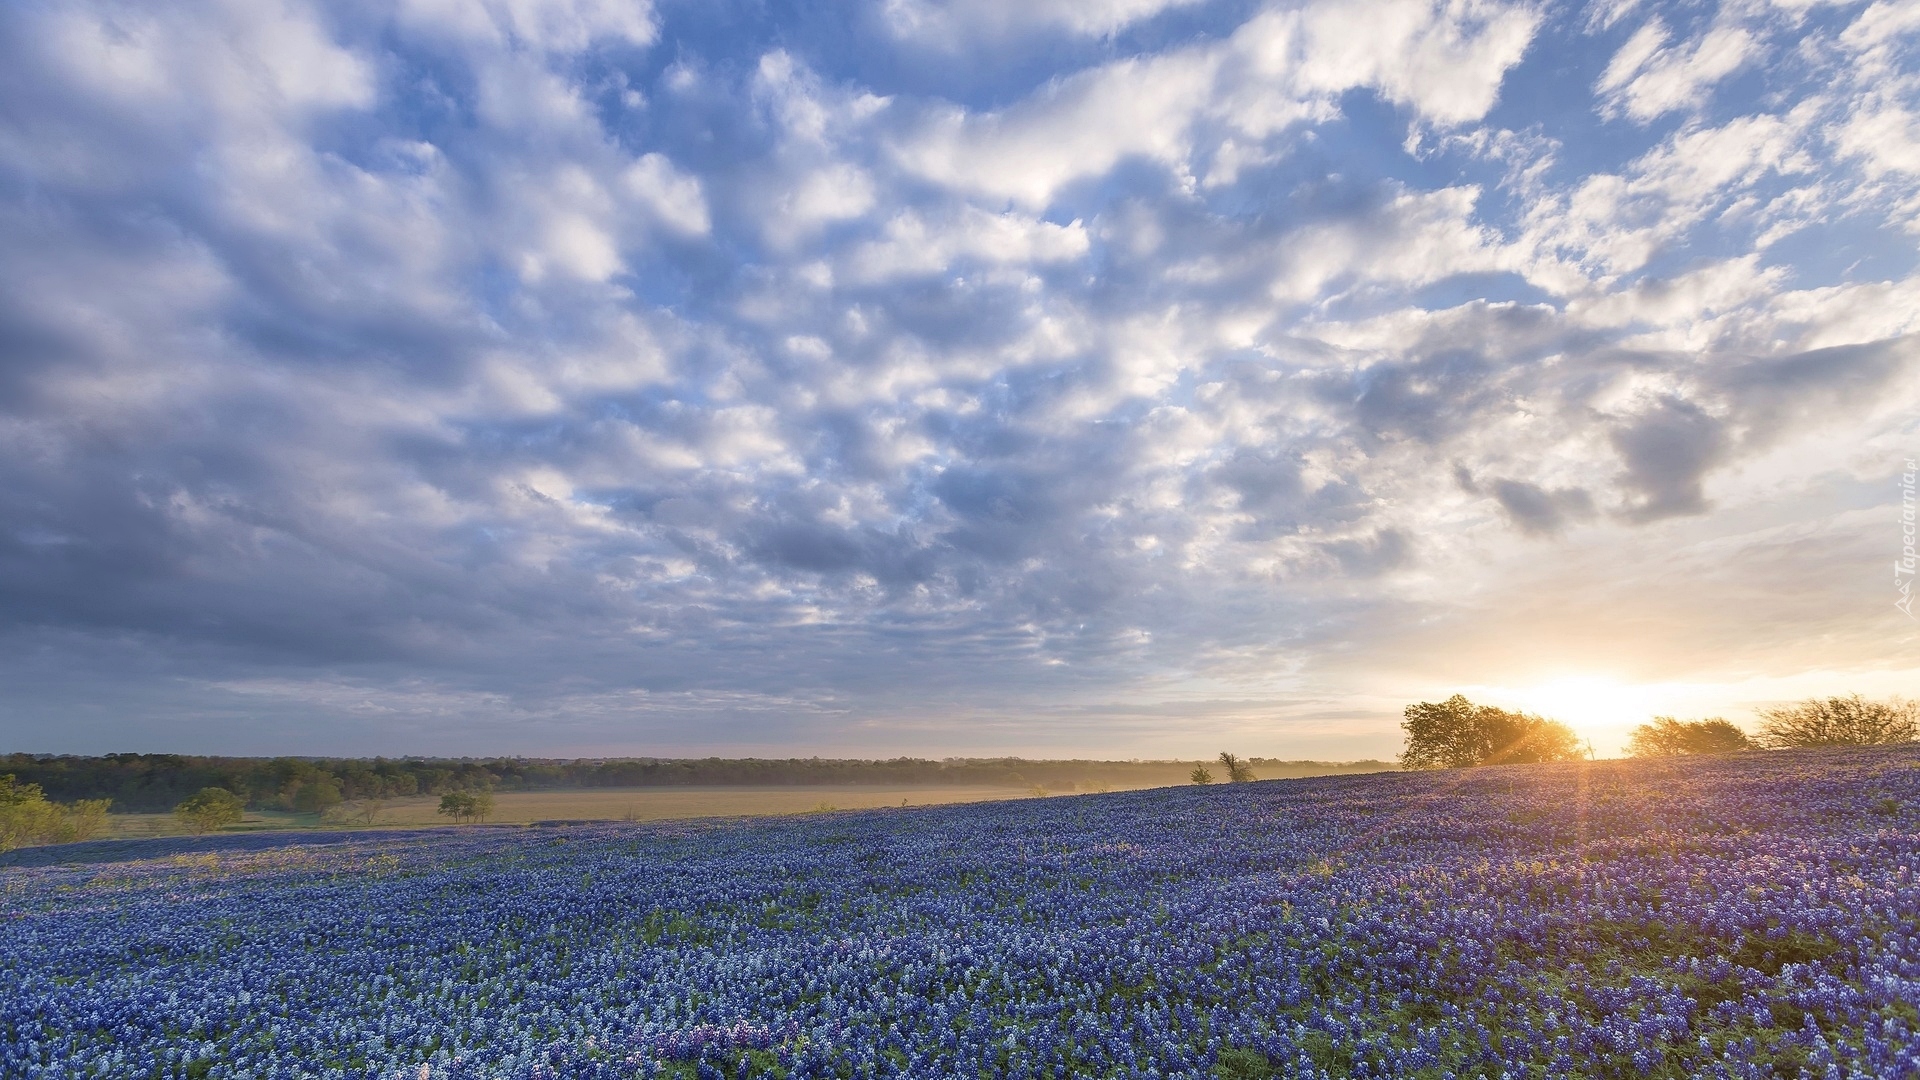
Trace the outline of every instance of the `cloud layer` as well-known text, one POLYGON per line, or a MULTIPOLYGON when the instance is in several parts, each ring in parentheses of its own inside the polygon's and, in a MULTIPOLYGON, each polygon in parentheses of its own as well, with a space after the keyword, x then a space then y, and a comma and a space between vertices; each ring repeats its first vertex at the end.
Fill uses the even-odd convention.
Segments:
POLYGON ((1105 4, 856 2, 775 18, 756 5, 539 0, 21 2, 0 21, 0 679, 0 736, 42 750, 1210 753, 1217 741, 1290 756, 1390 753, 1400 699, 1569 672, 1732 686, 1763 678, 1896 679, 1911 671, 1915 629, 1892 606, 1894 476, 1912 448, 1920 384, 1920 56, 1910 4, 1529 5, 1470 0, 1259 5, 1127 0, 1105 4))

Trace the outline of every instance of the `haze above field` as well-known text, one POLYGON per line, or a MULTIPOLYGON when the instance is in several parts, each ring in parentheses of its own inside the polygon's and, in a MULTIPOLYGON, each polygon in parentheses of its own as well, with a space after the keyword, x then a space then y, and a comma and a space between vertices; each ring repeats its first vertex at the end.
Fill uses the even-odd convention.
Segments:
POLYGON ((1453 694, 1567 718, 1605 750, 1653 712, 1749 720, 1754 706, 1815 694, 1910 690, 1919 625, 1895 608, 1901 471, 1915 441, 1920 318, 1920 7, 1885 2, 1798 5, 1056 2, 755 4, 452 0, 129 4, 28 0, 0 8, 0 749, 57 752, 1144 756, 1392 757, 1402 705, 1453 694))

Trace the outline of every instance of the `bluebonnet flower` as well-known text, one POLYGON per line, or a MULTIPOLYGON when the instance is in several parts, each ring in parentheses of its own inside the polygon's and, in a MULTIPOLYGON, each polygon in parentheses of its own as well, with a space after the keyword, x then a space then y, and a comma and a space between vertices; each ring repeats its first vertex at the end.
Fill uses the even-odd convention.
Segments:
POLYGON ((1920 1076, 1920 896, 1909 868, 1920 864, 1920 751, 1899 749, 1749 755, 1700 761, 1587 763, 1426 774, 1393 774, 790 819, 571 828, 563 845, 541 830, 156 841, 133 863, 0 869, 0 1076, 339 1077, 387 1080, 792 1076, 1207 1076, 1231 1064, 1295 1076, 1488 1076, 1650 1071, 1710 1076, 1920 1076))

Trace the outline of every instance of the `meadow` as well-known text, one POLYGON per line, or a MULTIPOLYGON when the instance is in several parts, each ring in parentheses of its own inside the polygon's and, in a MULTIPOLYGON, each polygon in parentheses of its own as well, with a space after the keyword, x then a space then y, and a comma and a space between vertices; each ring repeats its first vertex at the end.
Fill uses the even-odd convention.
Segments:
POLYGON ((10 1077, 695 1078, 776 1077, 1520 1077, 1525 1076, 1920 1077, 1920 748, 1907 747, 1397 773, 723 821, 204 836, 13 852, 0 887, 0 1074, 10 1077))
MULTIPOLYGON (((1033 786, 844 784, 840 785, 719 786, 552 790, 496 793, 490 823, 525 824, 547 821, 646 821, 795 814, 822 811, 950 804, 1034 797, 1033 786)), ((382 800, 369 816, 353 803, 330 815, 272 810, 251 810, 234 831, 367 827, 416 827, 446 824, 448 819, 437 812, 439 797, 425 795, 382 800)), ((176 836, 192 831, 171 813, 109 814, 110 834, 117 838, 176 836)))

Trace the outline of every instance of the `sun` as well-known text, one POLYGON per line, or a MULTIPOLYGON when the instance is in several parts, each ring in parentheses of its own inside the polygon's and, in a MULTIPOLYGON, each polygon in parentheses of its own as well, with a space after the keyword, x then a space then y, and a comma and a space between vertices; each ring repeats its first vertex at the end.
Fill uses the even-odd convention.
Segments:
POLYGON ((1578 733, 1597 742, 1607 741, 1648 719, 1653 709, 1652 697, 1648 689, 1605 676, 1582 675, 1565 677, 1503 692, 1509 706, 1566 723, 1578 733))

